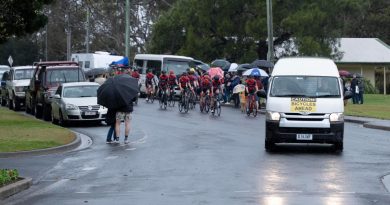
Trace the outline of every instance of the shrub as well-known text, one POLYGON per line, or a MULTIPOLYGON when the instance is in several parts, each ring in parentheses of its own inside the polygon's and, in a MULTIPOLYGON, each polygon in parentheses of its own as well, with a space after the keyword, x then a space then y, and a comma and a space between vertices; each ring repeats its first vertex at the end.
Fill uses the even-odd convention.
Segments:
POLYGON ((15 169, 1 169, 0 172, 0 186, 6 185, 7 184, 18 179, 19 175, 18 171, 15 169))

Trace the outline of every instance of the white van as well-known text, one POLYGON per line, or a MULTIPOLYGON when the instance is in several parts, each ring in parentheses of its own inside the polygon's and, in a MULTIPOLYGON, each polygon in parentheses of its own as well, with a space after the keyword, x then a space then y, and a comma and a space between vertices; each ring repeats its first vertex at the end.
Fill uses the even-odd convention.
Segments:
POLYGON ((147 54, 137 54, 134 59, 134 65, 138 68, 140 75, 140 79, 141 87, 140 91, 142 94, 146 94, 145 83, 145 75, 150 69, 156 77, 155 81, 158 83, 158 77, 163 69, 168 73, 171 69, 176 75, 180 75, 184 72, 191 67, 194 59, 190 57, 183 56, 169 55, 147 54))
MULTIPOLYGON (((267 98, 266 111, 265 150, 272 151, 275 147, 275 143, 326 143, 334 144, 335 151, 343 151, 344 123, 344 105, 343 103, 344 97, 342 80, 339 75, 338 70, 335 64, 332 60, 323 58, 298 57, 296 58, 285 58, 281 59, 276 63, 269 81, 269 88, 267 94, 261 95, 267 98)), ((349 92, 347 98, 351 98, 349 92)))

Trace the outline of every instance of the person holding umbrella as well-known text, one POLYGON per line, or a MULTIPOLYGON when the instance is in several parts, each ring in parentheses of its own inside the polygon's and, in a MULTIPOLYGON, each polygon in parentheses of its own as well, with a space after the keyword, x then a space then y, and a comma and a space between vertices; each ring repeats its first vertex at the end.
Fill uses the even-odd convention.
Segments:
POLYGON ((124 144, 128 144, 128 136, 130 131, 130 127, 131 113, 133 111, 133 107, 132 100, 137 96, 139 91, 138 80, 126 74, 121 75, 115 76, 106 80, 106 82, 98 88, 97 94, 98 100, 98 104, 106 107, 112 112, 116 111, 115 118, 115 132, 116 136, 115 138, 115 142, 119 143, 120 129, 120 125, 123 120, 125 123, 124 144))

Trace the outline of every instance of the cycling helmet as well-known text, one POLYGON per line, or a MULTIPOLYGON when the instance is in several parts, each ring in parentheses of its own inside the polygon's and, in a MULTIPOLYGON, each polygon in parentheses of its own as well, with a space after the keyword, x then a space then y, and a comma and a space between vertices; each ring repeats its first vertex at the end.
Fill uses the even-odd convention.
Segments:
POLYGON ((218 75, 217 75, 212 78, 216 81, 220 79, 218 75))
POLYGON ((187 72, 183 72, 182 74, 183 76, 187 76, 187 72))
POLYGON ((163 69, 162 74, 166 74, 166 71, 164 70, 163 69))
POLYGON ((171 70, 170 69, 169 74, 173 75, 175 73, 173 72, 175 71, 171 70))
POLYGON ((190 68, 189 71, 189 73, 195 73, 195 69, 194 68, 190 68))

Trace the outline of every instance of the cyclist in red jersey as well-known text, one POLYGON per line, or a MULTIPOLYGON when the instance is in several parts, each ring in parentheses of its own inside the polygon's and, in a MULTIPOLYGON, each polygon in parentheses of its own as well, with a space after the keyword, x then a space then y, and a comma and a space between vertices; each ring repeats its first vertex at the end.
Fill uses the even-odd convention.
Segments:
POLYGON ((146 93, 148 97, 149 93, 150 93, 152 96, 154 92, 154 88, 153 84, 156 85, 156 83, 154 77, 155 77, 151 70, 148 70, 150 71, 146 74, 145 81, 145 85, 147 93, 146 93))
POLYGON ((140 74, 139 74, 137 69, 134 69, 131 73, 131 77, 138 79, 140 78, 140 74))
MULTIPOLYGON (((249 75, 248 80, 247 78, 246 83, 245 90, 248 95, 254 95, 255 97, 256 102, 258 99, 256 94, 258 90, 258 86, 256 81, 253 77, 253 75, 249 75)), ((249 107, 249 100, 247 100, 247 107, 249 107)), ((256 105, 257 107, 257 102, 256 105)))
POLYGON ((206 74, 200 78, 201 95, 203 96, 203 95, 209 91, 210 92, 212 84, 210 76, 207 74, 206 74))
POLYGON ((168 82, 170 89, 174 89, 174 86, 177 85, 177 79, 175 73, 174 75, 174 71, 171 70, 169 73, 168 78, 168 82))
POLYGON ((166 71, 163 70, 162 73, 159 78, 158 89, 159 87, 159 97, 161 97, 162 91, 163 91, 167 92, 168 84, 168 74, 167 76, 166 71))
POLYGON ((212 87, 211 91, 212 91, 211 95, 213 99, 211 103, 211 107, 214 108, 210 111, 213 113, 215 112, 215 102, 220 99, 221 89, 222 91, 221 84, 222 86, 222 81, 218 75, 217 75, 213 77, 212 83, 212 87))

